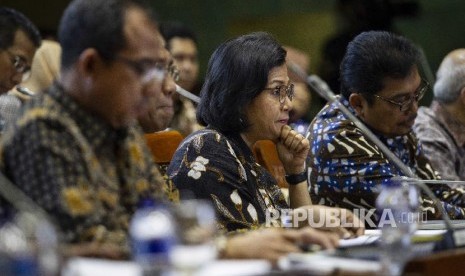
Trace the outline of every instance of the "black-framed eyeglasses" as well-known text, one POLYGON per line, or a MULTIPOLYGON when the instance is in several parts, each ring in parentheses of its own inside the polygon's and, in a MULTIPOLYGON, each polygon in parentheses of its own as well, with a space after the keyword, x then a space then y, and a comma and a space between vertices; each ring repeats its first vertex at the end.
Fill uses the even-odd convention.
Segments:
POLYGON ((408 99, 406 99, 402 101, 398 101, 391 99, 386 98, 376 94, 374 95, 375 97, 395 105, 398 106, 401 112, 407 111, 411 106, 414 101, 419 102, 423 97, 429 88, 429 84, 426 80, 422 79, 420 85, 420 86, 414 94, 413 96, 408 96, 408 99))
POLYGON ((269 90, 273 91, 270 93, 277 98, 278 98, 280 103, 282 104, 286 103, 285 102, 287 96, 290 100, 291 102, 293 99, 295 94, 294 89, 294 85, 295 84, 291 83, 288 85, 282 85, 272 88, 264 88, 264 90, 269 90))
POLYGON ((22 57, 11 52, 7 50, 6 51, 10 57, 13 66, 14 66, 16 73, 21 74, 22 74, 22 81, 25 81, 30 77, 31 69, 26 60, 22 57))
POLYGON ((167 65, 161 62, 155 62, 151 60, 144 59, 138 60, 134 60, 121 56, 117 56, 116 60, 124 63, 130 67, 136 74, 140 76, 142 83, 145 84, 155 81, 162 82, 167 74, 176 82, 179 80, 179 71, 175 65, 171 62, 167 65))

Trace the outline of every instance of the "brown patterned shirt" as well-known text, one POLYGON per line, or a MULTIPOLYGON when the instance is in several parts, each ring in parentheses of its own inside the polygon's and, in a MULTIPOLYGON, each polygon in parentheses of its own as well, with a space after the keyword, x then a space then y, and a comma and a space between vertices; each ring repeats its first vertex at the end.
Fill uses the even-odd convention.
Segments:
MULTIPOLYGON (((380 150, 376 145, 369 140, 360 129, 341 112, 337 105, 333 103, 324 107, 317 115, 308 129, 311 148, 308 163, 310 175, 310 193, 313 203, 352 209, 376 209, 375 202, 378 195, 380 184, 387 182, 392 178, 404 175, 380 150)), ((423 154, 415 136, 412 131, 406 135, 390 138, 380 135, 376 136, 407 166, 421 179, 440 179, 440 177, 423 154)), ((457 189, 452 189, 446 185, 430 185, 431 189, 447 211, 451 219, 465 219, 465 192, 463 188, 457 189)), ((440 212, 431 198, 424 195, 420 198, 421 208, 429 219, 441 219, 440 212)), ((346 99, 340 98, 341 102, 355 114, 346 99)))
POLYGON ((55 83, 47 93, 31 100, 26 106, 24 112, 11 131, 6 133, 0 150, 3 171, 14 183, 55 219, 64 235, 65 242, 76 243, 90 241, 115 244, 127 249, 127 236, 129 220, 141 198, 161 198, 162 192, 163 178, 154 163, 141 132, 138 127, 115 129, 99 118, 84 110, 55 83))
POLYGON ((434 167, 441 175, 444 179, 455 180, 465 180, 465 125, 460 122, 439 103, 434 100, 430 107, 421 107, 418 112, 418 115, 415 121, 414 130, 421 143, 425 155, 434 167))
POLYGON ((262 167, 256 162, 251 151, 239 135, 225 135, 213 129, 206 129, 195 132, 185 139, 178 148, 168 168, 168 175, 179 190, 182 199, 185 195, 197 198, 211 200, 217 212, 219 226, 220 230, 233 231, 244 229, 255 229, 261 227, 266 221, 266 211, 274 212, 289 207, 285 200, 283 195, 274 178, 262 167))

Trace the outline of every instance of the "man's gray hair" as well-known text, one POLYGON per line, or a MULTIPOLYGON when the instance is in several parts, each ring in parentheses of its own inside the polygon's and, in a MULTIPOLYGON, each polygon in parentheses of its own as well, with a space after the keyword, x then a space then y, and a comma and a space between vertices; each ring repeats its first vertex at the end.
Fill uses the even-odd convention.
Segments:
MULTIPOLYGON (((453 102, 459 97, 461 89, 465 87, 465 60, 462 59, 458 60, 449 54, 443 61, 440 66, 437 72, 437 79, 434 85, 434 95, 436 100, 443 103, 448 104, 453 102)), ((465 54, 465 49, 458 49, 461 51, 465 54)))

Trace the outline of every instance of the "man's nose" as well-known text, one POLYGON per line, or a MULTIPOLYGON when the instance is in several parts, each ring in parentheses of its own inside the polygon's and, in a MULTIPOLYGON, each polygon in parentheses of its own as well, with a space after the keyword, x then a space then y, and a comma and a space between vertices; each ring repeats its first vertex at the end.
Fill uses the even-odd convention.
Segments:
POLYGON ((169 77, 166 77, 164 82, 163 83, 162 91, 165 95, 170 96, 174 94, 176 90, 176 84, 174 80, 171 76, 167 76, 169 77))
POLYGON ((17 84, 21 83, 23 77, 23 73, 17 72, 15 72, 12 77, 11 79, 14 84, 14 86, 19 85, 17 84))

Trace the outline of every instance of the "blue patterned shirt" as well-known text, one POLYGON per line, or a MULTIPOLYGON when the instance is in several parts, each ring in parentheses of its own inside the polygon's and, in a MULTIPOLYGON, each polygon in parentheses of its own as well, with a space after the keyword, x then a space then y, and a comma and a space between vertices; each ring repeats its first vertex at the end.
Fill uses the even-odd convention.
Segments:
MULTIPOLYGON (((379 190, 380 184, 389 181, 392 177, 404 175, 379 149, 376 145, 367 138, 360 129, 341 112, 336 103, 324 107, 317 115, 309 127, 311 148, 308 161, 310 178, 310 184, 309 190, 313 203, 331 206, 336 206, 353 210, 358 209, 374 209, 379 190)), ((412 131, 406 135, 390 138, 381 135, 377 135, 380 140, 397 156, 421 179, 441 179, 438 174, 423 155, 420 145, 412 131)), ((465 191, 461 189, 452 189, 445 185, 435 185, 430 187, 443 204, 452 219, 465 219, 465 191)), ((420 199, 421 211, 426 211, 427 217, 431 219, 440 219, 440 213, 432 199, 422 195, 420 199)), ((355 114, 346 99, 340 98, 341 102, 355 114)))

